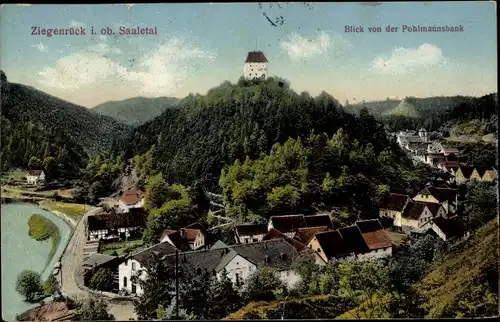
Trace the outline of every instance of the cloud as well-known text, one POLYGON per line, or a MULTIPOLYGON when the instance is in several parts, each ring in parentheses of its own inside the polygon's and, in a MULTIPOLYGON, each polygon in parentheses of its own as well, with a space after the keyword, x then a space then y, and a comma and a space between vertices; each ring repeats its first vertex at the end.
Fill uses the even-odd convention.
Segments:
POLYGON ((64 57, 57 61, 54 67, 47 67, 39 73, 40 77, 38 81, 50 87, 62 90, 71 90, 99 86, 105 83, 113 83, 117 86, 121 86, 125 83, 136 88, 139 94, 162 95, 168 95, 182 85, 199 68, 214 61, 216 56, 215 52, 198 48, 183 38, 173 38, 168 41, 159 45, 138 61, 139 70, 132 70, 112 59, 105 56, 106 44, 98 44, 94 48, 64 57))
POLYGON ((89 51, 102 54, 114 53, 115 54, 123 54, 122 50, 121 49, 116 47, 112 47, 105 43, 106 42, 103 42, 96 44, 89 47, 89 51))
POLYGON ((73 20, 70 21, 70 26, 73 27, 77 28, 78 27, 84 27, 85 25, 85 23, 73 20))
POLYGON ((48 52, 48 47, 44 45, 44 44, 40 42, 40 43, 33 45, 30 46, 36 48, 41 52, 48 52))
POLYGON ((282 41, 280 45, 283 50, 287 53, 292 60, 304 60, 327 54, 327 55, 332 54, 337 55, 353 47, 352 45, 339 34, 334 34, 332 35, 324 31, 320 31, 317 35, 315 39, 309 39, 298 34, 294 33, 288 36, 288 40, 282 41))
POLYGON ((398 47, 394 48, 390 56, 381 56, 377 57, 372 61, 370 71, 380 74, 388 74, 395 75, 412 73, 427 70, 434 68, 450 66, 452 62, 450 59, 444 56, 441 49, 434 45, 425 43, 415 48, 410 48, 398 47))
POLYGON ((99 38, 100 40, 105 42, 107 39, 106 35, 100 35, 99 38))

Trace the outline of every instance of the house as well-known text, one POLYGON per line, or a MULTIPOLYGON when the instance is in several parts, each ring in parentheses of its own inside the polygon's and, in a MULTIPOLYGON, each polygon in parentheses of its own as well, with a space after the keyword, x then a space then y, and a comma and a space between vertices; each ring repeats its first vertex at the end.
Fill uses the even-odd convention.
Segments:
POLYGON ((482 181, 482 177, 483 177, 487 169, 488 168, 482 167, 475 167, 470 177, 470 180, 482 181))
POLYGON ((468 238, 470 234, 467 230, 465 223, 456 215, 446 219, 441 217, 435 218, 430 224, 430 229, 436 233, 439 237, 445 241, 450 241, 455 243, 468 238))
POLYGON ((393 221, 393 225, 401 227, 402 214, 404 209, 406 205, 410 200, 409 196, 407 195, 395 193, 391 193, 389 198, 386 199, 382 204, 379 209, 379 216, 382 218, 391 218, 393 221))
POLYGON ((482 178, 482 181, 492 181, 497 180, 498 176, 497 170, 496 169, 492 169, 490 170, 486 170, 482 178))
POLYGON ((367 253, 358 255, 359 259, 363 260, 381 258, 392 256, 392 244, 390 239, 388 235, 380 223, 376 218, 371 220, 357 221, 356 225, 361 233, 364 240, 367 246, 369 251, 367 253))
POLYGON ((268 74, 267 69, 268 71, 268 61, 265 56, 263 52, 259 51, 253 51, 248 53, 244 66, 244 77, 246 80, 259 79, 266 79, 268 74))
MULTIPOLYGON (((242 285, 249 276, 260 267, 267 266, 276 269, 280 278, 290 287, 294 286, 300 279, 299 275, 294 272, 294 261, 298 255, 298 251, 291 245, 280 238, 261 242, 246 244, 242 244, 212 249, 185 252, 178 255, 179 270, 181 274, 192 275, 198 275, 204 272, 212 273, 219 279, 225 270, 230 280, 237 285, 242 285)), ((147 278, 148 269, 155 259, 151 254, 156 252, 156 258, 160 257, 165 265, 175 271, 176 259, 175 248, 167 243, 162 243, 131 257, 119 266, 120 289, 124 288, 133 294, 142 295, 143 291, 139 284, 129 282, 134 275, 142 279, 147 278)))
POLYGON ((26 175, 27 183, 30 184, 37 185, 41 185, 45 183, 46 176, 43 170, 29 170, 26 175))
POLYGON ((130 209, 135 208, 143 208, 145 199, 144 196, 144 192, 138 189, 131 189, 123 193, 119 200, 119 207, 122 211, 123 212, 127 213, 130 209))
POLYGON ((474 168, 468 166, 460 165, 460 167, 456 170, 455 175, 455 182, 458 184, 462 184, 468 181, 469 180, 471 175, 474 170, 474 168))
POLYGON ((312 226, 312 227, 299 228, 296 233, 294 237, 294 239, 301 243, 305 245, 307 245, 309 242, 317 233, 324 232, 332 230, 333 227, 325 226, 315 226, 317 227, 312 226))
POLYGON ((272 216, 269 221, 268 230, 272 228, 276 229, 291 238, 295 236, 297 229, 307 227, 305 219, 303 215, 287 215, 283 216, 272 216))
POLYGON ((403 211, 401 225, 401 229, 406 233, 416 232, 419 233, 423 233, 422 228, 429 222, 433 219, 437 217, 447 217, 447 213, 445 209, 439 203, 427 202, 410 201, 403 211))
POLYGON ((277 230, 273 228, 271 228, 267 234, 263 237, 262 241, 266 241, 270 240, 281 239, 285 241, 294 247, 299 253, 306 249, 306 244, 305 244, 298 240, 294 238, 293 239, 289 237, 277 230))
POLYGON ((342 236, 338 230, 334 231, 330 231, 317 233, 309 242, 307 245, 307 247, 314 251, 316 259, 316 263, 321 265, 322 263, 326 263, 333 259, 337 259, 352 258, 356 255, 349 247, 344 240, 342 236))
POLYGON ((205 234, 202 227, 198 224, 192 224, 178 230, 164 230, 160 238, 160 243, 167 242, 174 246, 179 250, 183 251, 192 250, 196 250, 205 247, 205 234))
POLYGON ((114 287, 118 288, 119 283, 118 280, 118 272, 117 268, 121 261, 119 257, 115 256, 107 255, 99 253, 94 253, 84 262, 83 267, 84 285, 89 286, 90 280, 95 273, 101 268, 107 269, 111 270, 114 274, 116 279, 113 284, 115 284, 114 287))
POLYGON ((330 214, 316 214, 314 215, 304 216, 304 219, 306 223, 306 227, 320 227, 325 226, 329 228, 330 229, 334 229, 331 219, 329 215, 330 214))
POLYGON ((88 240, 93 241, 104 239, 108 240, 111 239, 126 239, 136 234, 140 234, 141 229, 145 226, 148 214, 145 210, 136 208, 137 209, 132 209, 127 213, 118 213, 114 211, 107 213, 100 213, 93 216, 88 216, 85 221, 86 236, 88 240))
POLYGON ((240 224, 235 226, 235 234, 236 242, 241 244, 262 241, 264 236, 268 231, 268 224, 257 224, 247 223, 245 224, 240 224))
POLYGON ((134 294, 142 294, 143 292, 139 283, 133 281, 132 277, 140 272, 141 269, 146 268, 149 263, 149 261, 154 255, 159 258, 169 254, 175 254, 177 250, 176 248, 167 242, 163 242, 155 245, 130 256, 126 257, 118 267, 119 283, 119 291, 125 290, 129 293, 134 294))
POLYGON ((417 194, 413 199, 414 201, 428 203, 440 203, 446 211, 450 213, 454 213, 458 204, 458 198, 457 189, 447 188, 430 187, 426 187, 417 194))

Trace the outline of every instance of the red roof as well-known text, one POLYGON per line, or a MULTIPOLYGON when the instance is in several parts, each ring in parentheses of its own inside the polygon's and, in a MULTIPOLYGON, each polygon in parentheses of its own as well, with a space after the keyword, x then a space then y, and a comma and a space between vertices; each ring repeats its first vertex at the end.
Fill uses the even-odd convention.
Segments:
POLYGON ((249 52, 247 57, 245 63, 263 63, 268 62, 263 52, 259 51, 252 51, 254 52, 249 52))
POLYGON ((304 244, 308 244, 309 242, 317 233, 329 231, 331 229, 327 226, 320 226, 318 227, 313 227, 299 228, 294 238, 295 239, 303 243, 304 244))
POLYGON ((127 205, 133 205, 139 202, 144 196, 144 192, 138 189, 132 189, 123 193, 123 194, 120 199, 121 201, 127 205))
POLYGON ((395 193, 391 193, 391 196, 384 201, 380 208, 389 210, 394 211, 402 211, 406 203, 409 199, 409 197, 410 196, 401 194, 395 193))
POLYGON ((371 251, 372 250, 384 248, 391 247, 392 244, 390 239, 386 232, 383 228, 379 221, 375 219, 376 220, 368 220, 355 222, 361 232, 364 240, 371 251))
POLYGON ((42 174, 43 170, 29 170, 28 173, 28 175, 33 176, 40 176, 42 174))
POLYGON ((270 219, 272 223, 272 227, 278 230, 283 233, 295 232, 299 229, 307 226, 305 219, 303 215, 289 215, 285 216, 272 216, 270 219))

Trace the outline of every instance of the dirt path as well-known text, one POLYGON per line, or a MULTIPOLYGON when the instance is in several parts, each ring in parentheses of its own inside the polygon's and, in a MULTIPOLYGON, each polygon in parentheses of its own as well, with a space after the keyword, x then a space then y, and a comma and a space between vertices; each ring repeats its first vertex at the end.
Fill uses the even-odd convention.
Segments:
MULTIPOLYGON (((91 294, 80 288, 79 285, 84 285, 83 280, 82 267, 84 260, 84 248, 86 243, 85 230, 85 219, 90 215, 94 215, 101 209, 93 207, 87 211, 77 224, 71 239, 61 259, 62 292, 67 296, 73 299, 80 299, 88 297, 91 294)), ((108 301, 110 313, 114 315, 116 320, 129 320, 129 318, 136 318, 132 302, 112 303, 108 301)))

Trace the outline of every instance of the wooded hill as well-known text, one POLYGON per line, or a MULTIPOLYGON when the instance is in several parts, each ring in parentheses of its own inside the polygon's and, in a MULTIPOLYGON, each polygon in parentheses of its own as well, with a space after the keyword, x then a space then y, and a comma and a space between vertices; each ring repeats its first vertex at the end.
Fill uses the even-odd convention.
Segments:
POLYGON ((43 160, 47 156, 55 157, 57 162, 69 170, 84 167, 89 157, 93 157, 99 152, 119 147, 123 139, 131 128, 108 117, 97 114, 84 107, 73 104, 45 93, 34 88, 19 84, 8 82, 6 76, 2 70, 2 80, 1 84, 2 102, 1 118, 2 126, 2 166, 4 170, 13 167, 27 167, 30 157, 35 156, 43 160))
POLYGON ((142 124, 158 116, 168 108, 177 104, 181 99, 170 97, 147 98, 145 97, 136 97, 120 101, 111 101, 100 104, 91 109, 92 111, 102 115, 108 116, 118 121, 135 126, 142 124))

